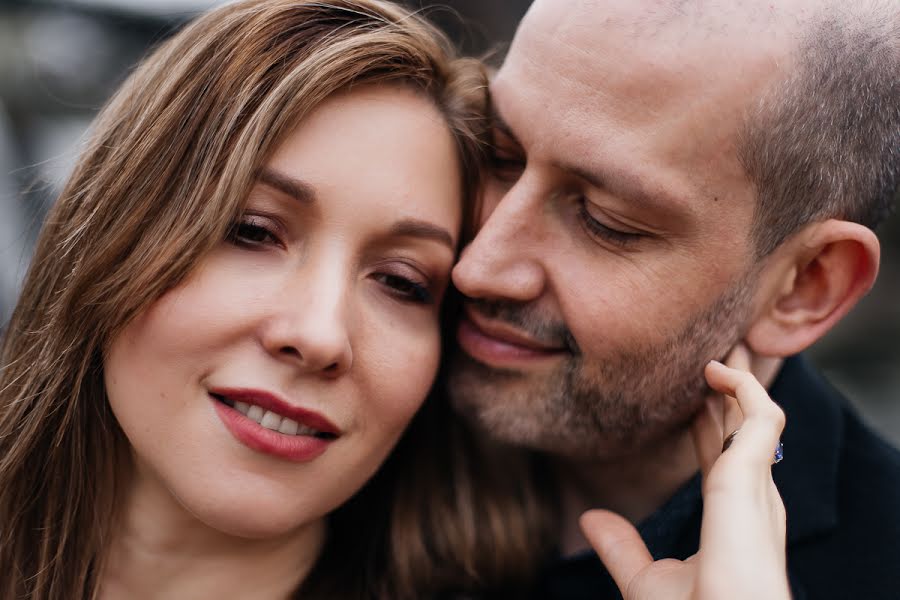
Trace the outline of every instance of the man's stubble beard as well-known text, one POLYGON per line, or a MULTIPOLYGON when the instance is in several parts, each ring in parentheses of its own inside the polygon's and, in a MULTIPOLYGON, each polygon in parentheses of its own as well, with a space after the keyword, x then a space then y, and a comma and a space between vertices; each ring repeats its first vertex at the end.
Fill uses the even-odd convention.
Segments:
MULTIPOLYGON (((553 371, 541 377, 487 367, 458 349, 451 361, 447 382, 448 394, 455 408, 478 428, 502 442, 572 458, 609 460, 629 455, 685 429, 709 392, 702 372, 710 359, 722 359, 742 336, 749 312, 754 276, 749 275, 730 287, 714 301, 688 321, 679 331, 660 342, 616 351, 600 361, 588 362, 580 352, 573 352, 553 371)), ((528 306, 494 305, 490 310, 526 331, 534 333, 562 328, 537 317, 528 306)))

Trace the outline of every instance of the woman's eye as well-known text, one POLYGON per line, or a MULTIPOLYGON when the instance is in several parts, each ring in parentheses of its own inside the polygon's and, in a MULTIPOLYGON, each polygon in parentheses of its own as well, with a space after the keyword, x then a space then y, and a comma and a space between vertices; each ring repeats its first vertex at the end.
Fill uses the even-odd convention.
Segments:
POLYGON ((247 246, 259 246, 269 244, 278 243, 278 238, 266 225, 252 220, 244 220, 235 224, 229 233, 229 240, 237 244, 247 246))
POLYGON ((503 181, 513 181, 519 178, 525 167, 525 160, 520 156, 508 153, 498 149, 493 149, 489 155, 490 162, 491 174, 503 181))
POLYGON ((421 304, 429 304, 433 303, 433 296, 426 286, 401 276, 382 273, 375 276, 376 281, 388 288, 399 297, 404 300, 421 304))
POLYGON ((587 200, 581 199, 579 206, 579 217, 582 223, 590 235, 616 245, 623 247, 630 245, 645 237, 644 234, 631 231, 623 231, 612 227, 603 223, 592 216, 586 205, 587 200))
POLYGON ((526 166, 525 155, 520 146, 509 133, 496 127, 492 133, 492 140, 489 150, 489 165, 493 176, 502 181, 515 181, 520 177, 526 166))

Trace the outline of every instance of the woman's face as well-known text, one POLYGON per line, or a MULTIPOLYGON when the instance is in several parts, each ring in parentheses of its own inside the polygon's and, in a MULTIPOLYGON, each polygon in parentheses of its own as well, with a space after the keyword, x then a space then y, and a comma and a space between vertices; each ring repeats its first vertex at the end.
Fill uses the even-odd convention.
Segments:
POLYGON ((156 302, 113 340, 105 362, 105 380, 111 407, 133 448, 138 476, 164 492, 203 523, 230 534, 258 538, 284 534, 335 509, 361 487, 384 460, 431 387, 440 356, 439 305, 447 286, 461 224, 461 191, 454 142, 441 116, 429 101, 401 88, 370 87, 335 97, 321 105, 285 141, 260 174, 243 216, 230 235, 184 282, 156 302))

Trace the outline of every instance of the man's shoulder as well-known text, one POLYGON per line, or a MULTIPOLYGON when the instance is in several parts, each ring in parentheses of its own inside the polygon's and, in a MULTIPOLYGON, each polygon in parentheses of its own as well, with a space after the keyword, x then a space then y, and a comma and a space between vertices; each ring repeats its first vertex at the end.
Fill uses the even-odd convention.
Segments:
MULTIPOLYGON (((873 485, 896 497, 900 494, 900 450, 872 431, 852 409, 846 409, 844 442, 842 447, 840 471, 843 485, 853 487, 873 485)), ((900 505, 894 504, 894 510, 900 515, 900 505)))
POLYGON ((846 417, 845 435, 839 470, 839 483, 837 488, 838 522, 831 544, 842 550, 840 559, 846 569, 859 577, 853 584, 855 590, 872 588, 865 598, 900 598, 900 452, 873 432, 851 410, 846 417))
MULTIPOLYGON (((793 357, 786 362, 782 373, 771 390, 773 398, 782 405, 787 416, 785 438, 794 445, 794 464, 807 474, 811 467, 820 484, 835 484, 840 492, 855 495, 859 492, 876 488, 893 497, 900 495, 900 450, 872 430, 861 418, 850 402, 804 357, 793 357)), ((790 466, 786 466, 791 475, 797 475, 790 466)), ((776 479, 780 469, 784 471, 780 465, 776 470, 776 479)))
POLYGON ((796 357, 787 361, 781 375, 771 390, 773 396, 784 408, 789 422, 785 430, 785 462, 775 467, 773 474, 783 497, 788 515, 789 566, 797 598, 900 598, 900 474, 900 452, 870 429, 859 417, 848 401, 804 359, 796 357))
MULTIPOLYGON (((865 547, 871 554, 877 547, 879 556, 890 556, 894 571, 900 563, 900 451, 871 430, 849 406, 845 411, 843 444, 841 448, 837 487, 838 527, 841 538, 848 547, 865 547)), ((900 588, 896 595, 900 598, 900 588)))

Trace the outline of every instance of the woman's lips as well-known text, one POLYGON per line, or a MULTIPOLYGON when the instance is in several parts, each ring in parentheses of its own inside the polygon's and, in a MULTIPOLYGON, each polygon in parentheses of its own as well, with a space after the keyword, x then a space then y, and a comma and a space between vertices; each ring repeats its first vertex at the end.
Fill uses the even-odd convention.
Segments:
POLYGON ((246 446, 254 450, 293 461, 308 462, 320 456, 341 434, 340 429, 323 416, 317 413, 289 405, 274 395, 257 390, 216 388, 208 391, 219 417, 235 438, 246 446))
POLYGON ((298 407, 292 405, 273 394, 265 391, 246 388, 213 388, 208 391, 213 395, 233 403, 242 402, 277 414, 282 417, 294 420, 300 424, 322 432, 331 434, 338 437, 341 433, 339 428, 324 416, 316 412, 298 407))
POLYGON ((487 319, 471 309, 467 309, 460 321, 457 332, 458 341, 463 350, 473 358, 490 366, 518 366, 555 359, 564 352, 565 348, 544 344, 504 323, 487 319))

